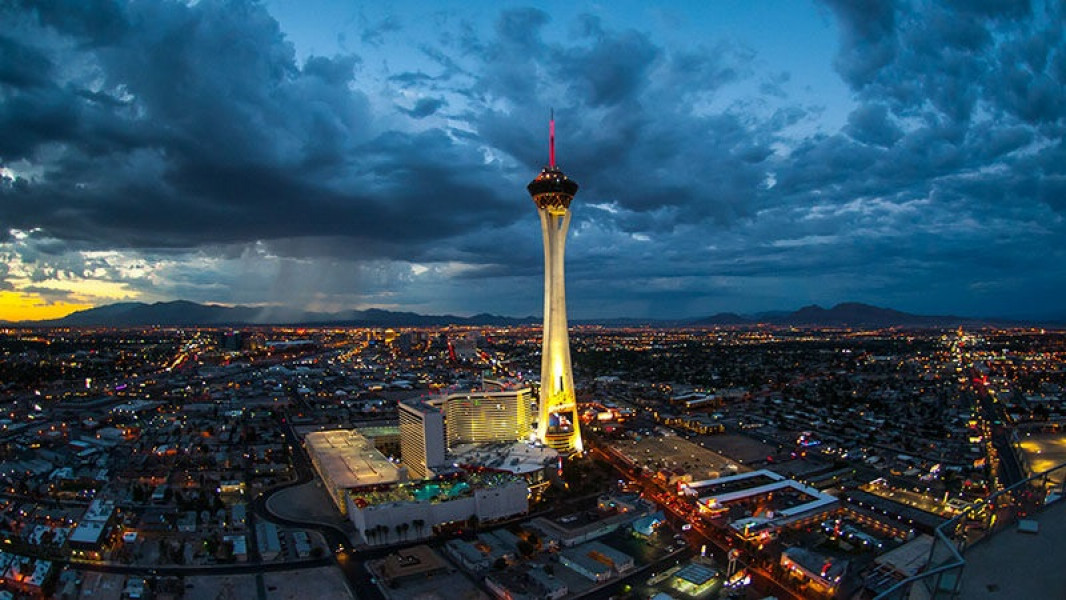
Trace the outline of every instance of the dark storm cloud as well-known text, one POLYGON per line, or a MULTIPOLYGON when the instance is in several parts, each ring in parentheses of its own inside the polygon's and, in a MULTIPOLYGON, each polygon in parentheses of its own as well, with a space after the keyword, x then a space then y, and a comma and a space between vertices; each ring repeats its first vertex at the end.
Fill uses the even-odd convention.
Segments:
POLYGON ((609 36, 603 33, 598 33, 594 44, 587 48, 581 47, 560 49, 556 64, 561 69, 554 74, 557 78, 571 81, 577 94, 587 98, 589 105, 593 107, 614 105, 633 98, 641 92, 648 79, 648 73, 659 53, 658 49, 645 37, 635 32, 626 32, 616 36, 609 36))
MULTIPOLYGON (((1048 3, 1041 8, 1049 14, 1037 19, 1026 2, 967 2, 944 5, 900 6, 890 12, 908 15, 904 20, 883 18, 874 30, 901 42, 891 60, 883 63, 868 77, 848 80, 857 87, 860 104, 849 117, 845 131, 855 140, 881 148, 862 154, 843 138, 818 145, 819 153, 800 152, 816 159, 800 171, 816 188, 833 185, 852 193, 874 193, 878 190, 902 191, 918 196, 934 196, 952 177, 965 175, 975 190, 983 188, 1035 213, 1045 196, 1035 193, 1042 175, 1057 169, 1056 158, 1046 150, 1061 145, 1066 113, 1066 81, 1057 70, 1058 60, 1066 60, 1062 4, 1048 3), (860 173, 823 167, 852 154, 850 167, 862 167, 860 173), (1034 153, 1024 151, 1044 147, 1034 153)), ((843 40, 839 61, 845 61, 859 29, 850 10, 833 6, 841 19, 843 40)), ((973 191, 969 197, 978 202, 983 194, 973 191)))
POLYGON ((22 291, 36 295, 44 300, 46 304, 53 304, 63 302, 69 302, 77 297, 75 293, 67 290, 59 290, 52 288, 37 286, 25 286, 22 291))
POLYGON ((410 110, 403 111, 413 118, 421 119, 432 115, 448 104, 443 98, 420 98, 410 110))
POLYGON ((45 54, 37 49, 0 34, 0 56, 6 57, 0 65, 0 83, 21 88, 28 88, 45 86, 49 83, 52 70, 54 65, 45 54))
POLYGON ((668 51, 637 31, 607 31, 596 19, 584 18, 572 46, 544 42, 541 30, 550 22, 538 11, 513 11, 502 14, 495 39, 486 42, 485 65, 477 90, 489 102, 506 99, 512 106, 506 111, 487 109, 474 119, 481 137, 533 170, 544 161, 545 148, 528 143, 543 136, 537 132, 547 104, 554 105, 559 116, 559 161, 585 186, 581 194, 586 200, 613 203, 621 209, 617 220, 625 230, 633 232, 669 229, 681 222, 715 220, 724 224, 749 214, 758 207, 758 187, 765 175, 764 159, 770 155, 771 130, 765 125, 750 126, 733 114, 703 114, 697 106, 713 100, 721 87, 738 79, 752 57, 739 48, 719 47, 712 51, 692 47, 668 51), (527 73, 547 72, 551 77, 532 78, 527 73))
POLYGON ((345 85, 353 79, 353 70, 358 61, 357 57, 349 55, 337 57, 333 59, 317 56, 313 56, 307 59, 302 69, 304 74, 318 77, 331 86, 338 85, 345 85))
MULTIPOLYGON (((418 244, 467 231, 479 223, 500 224, 518 215, 494 193, 496 178, 477 153, 435 130, 418 134, 373 130, 365 96, 353 88, 357 56, 309 57, 301 67, 275 21, 258 4, 201 2, 193 5, 165 2, 102 5, 95 19, 70 18, 60 5, 6 10, 12 22, 20 23, 19 39, 3 38, 8 51, 0 59, 6 93, 0 107, 0 159, 7 163, 48 161, 47 176, 4 187, 0 218, 11 228, 43 227, 59 239, 81 240, 105 247, 181 247, 303 235, 351 237, 371 253, 400 251, 392 238, 401 234, 419 255, 418 244), (34 45, 32 40, 57 38, 91 42, 88 46, 34 45), (59 76, 50 65, 67 60, 84 66, 82 71, 59 76), (470 197, 484 197, 474 215, 462 210, 470 197)), ((443 99, 424 99, 410 113, 425 118, 444 105, 443 99)))
POLYGON ((39 1, 15 0, 11 5, 18 10, 31 13, 43 24, 70 36, 78 42, 93 45, 107 44, 126 33, 132 24, 128 19, 123 2, 116 0, 104 0, 83 2, 79 0, 45 0, 39 1))
MULTIPOLYGON (((625 297, 613 314, 701 314, 721 298, 753 298, 764 307, 859 299, 922 309, 922 295, 975 306, 1003 292, 1004 281, 1036 277, 1066 282, 1063 217, 1066 213, 1066 55, 1061 4, 996 1, 931 3, 826 0, 841 35, 834 66, 853 94, 830 106, 802 105, 789 99, 790 90, 811 84, 788 72, 761 73, 757 53, 741 45, 709 39, 688 44, 664 43, 645 31, 614 28, 593 16, 558 17, 533 8, 502 11, 488 30, 454 19, 440 19, 438 37, 409 50, 425 59, 374 80, 358 54, 297 58, 284 33, 259 3, 89 2, 1 5, 0 47, 0 164, 21 175, 0 182, 0 237, 13 244, 9 229, 44 231, 17 242, 30 281, 93 272, 120 280, 132 267, 107 257, 87 258, 71 250, 134 249, 168 266, 168 294, 246 302, 315 290, 319 301, 344 303, 349 270, 367 301, 389 302, 389 293, 430 307, 435 295, 459 300, 448 280, 490 288, 483 297, 507 303, 506 287, 536 288, 542 273, 539 231, 524 185, 547 160, 546 115, 555 107, 559 163, 580 185, 568 248, 575 315, 595 316, 613 298, 625 297), (847 105, 838 131, 820 127, 820 116, 847 105), (190 257, 227 264, 225 272, 204 269, 190 257)), ((400 22, 388 19, 363 26, 364 49, 391 44, 400 22)), ((535 292, 519 310, 467 301, 468 310, 538 311, 535 292)), ((131 289, 147 291, 150 280, 129 279, 131 289)))
POLYGON ((1018 17, 1028 14, 1031 10, 1031 2, 1027 0, 949 0, 948 4, 958 11, 974 13, 989 17, 1018 17))
MULTIPOLYGON (((53 237, 92 246, 160 249, 309 237, 332 240, 340 251, 413 260, 451 254, 473 262, 498 263, 498 248, 479 243, 488 232, 530 215, 520 187, 544 160, 544 148, 529 142, 543 137, 544 96, 557 93, 527 73, 544 72, 572 102, 558 104, 571 118, 559 149, 588 182, 588 194, 620 207, 619 228, 634 232, 673 227, 677 222, 712 219, 725 223, 752 211, 772 135, 751 130, 734 115, 694 114, 692 107, 740 76, 749 57, 733 48, 665 50, 636 31, 610 31, 588 18, 575 45, 545 44, 540 33, 551 17, 535 9, 507 11, 498 18, 495 35, 479 40, 468 30, 463 46, 484 48, 484 58, 464 67, 444 49, 425 45, 421 50, 445 70, 439 76, 401 72, 390 79, 407 86, 436 85, 476 68, 475 102, 509 99, 514 105, 505 113, 484 107, 469 116, 477 134, 435 129, 413 134, 376 128, 356 74, 358 56, 310 57, 300 66, 276 23, 258 4, 204 2, 193 5, 165 3, 109 4, 96 20, 65 19, 62 9, 18 11, 20 55, 32 56, 46 76, 49 63, 76 60, 83 72, 11 81, 0 111, 4 131, 13 132, 0 143, 0 156, 6 163, 40 161, 49 148, 47 176, 4 188, 3 222, 20 229, 42 227, 53 237), (485 144, 520 162, 486 163, 478 145, 485 144), (32 42, 66 36, 89 45, 74 47, 32 42), (435 246, 449 237, 460 250, 438 251, 435 246), (682 88, 683 104, 670 100, 682 88)), ((414 119, 429 119, 449 103, 435 94, 401 110, 414 119)))
POLYGON ((842 32, 841 46, 835 65, 847 82, 854 87, 860 87, 874 79, 880 69, 894 60, 897 51, 896 28, 896 3, 892 0, 823 0, 836 16, 842 32))

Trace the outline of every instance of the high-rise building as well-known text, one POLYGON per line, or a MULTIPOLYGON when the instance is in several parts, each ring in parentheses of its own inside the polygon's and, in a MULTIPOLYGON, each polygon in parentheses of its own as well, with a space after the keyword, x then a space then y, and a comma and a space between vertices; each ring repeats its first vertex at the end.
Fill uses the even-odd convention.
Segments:
POLYGON ((447 444, 449 448, 465 443, 512 442, 528 438, 531 428, 530 409, 532 394, 530 387, 507 389, 494 389, 475 390, 450 394, 444 397, 443 403, 446 419, 447 444))
POLYGON ((445 443, 443 414, 439 408, 417 399, 402 401, 398 405, 400 433, 401 459, 413 478, 421 478, 432 477, 437 469, 445 464, 445 443))
POLYGON ((564 254, 566 237, 571 218, 570 204, 578 189, 578 184, 568 178, 555 164, 554 123, 554 118, 550 120, 549 142, 549 163, 527 187, 538 210, 543 234, 545 264, 543 344, 539 404, 538 438, 546 445, 565 455, 583 451, 579 426, 571 365, 565 302, 564 254))

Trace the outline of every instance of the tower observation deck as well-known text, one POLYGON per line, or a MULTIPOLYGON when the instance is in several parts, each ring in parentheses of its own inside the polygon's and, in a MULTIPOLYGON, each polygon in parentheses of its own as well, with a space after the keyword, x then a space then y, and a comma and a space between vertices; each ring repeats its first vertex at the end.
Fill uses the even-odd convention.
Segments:
POLYGON ((546 445, 564 454, 580 453, 582 448, 571 364, 565 301, 565 282, 564 259, 566 238, 571 217, 570 206, 579 185, 567 177, 555 164, 554 121, 552 117, 549 138, 549 163, 527 187, 538 210, 543 235, 545 264, 544 293, 544 322, 537 436, 546 445))

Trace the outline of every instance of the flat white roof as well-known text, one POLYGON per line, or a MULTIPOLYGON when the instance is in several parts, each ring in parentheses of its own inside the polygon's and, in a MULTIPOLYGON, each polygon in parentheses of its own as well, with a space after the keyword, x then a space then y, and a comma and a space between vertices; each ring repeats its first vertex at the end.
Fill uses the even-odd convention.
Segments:
POLYGON ((115 508, 114 502, 96 499, 91 502, 82 517, 82 522, 89 521, 107 521, 111 516, 115 508))
POLYGON ((315 461, 337 488, 348 488, 393 483, 403 480, 402 467, 390 461, 365 437, 352 430, 336 430, 308 433, 304 439, 308 449, 315 461))
POLYGON ((794 517, 831 506, 839 502, 837 498, 790 479, 784 479, 779 475, 770 471, 762 470, 709 481, 719 483, 746 479, 758 475, 764 475, 776 480, 771 483, 722 494, 703 496, 698 499, 701 504, 713 504, 718 505, 732 501, 760 495, 787 488, 795 490, 813 498, 811 501, 778 511, 772 522, 776 524, 782 524, 794 517))
POLYGON ((733 482, 760 476, 767 477, 775 481, 780 481, 786 478, 774 472, 764 469, 723 477, 711 479, 689 482, 683 486, 694 489, 696 488, 733 482))
POLYGON ((716 495, 711 495, 700 497, 700 502, 707 503, 713 501, 718 504, 771 492, 785 488, 792 487, 788 481, 778 481, 773 483, 744 489, 742 490, 716 495))
POLYGON ((558 458, 559 454, 553 449, 543 446, 538 446, 525 442, 478 444, 462 444, 452 449, 449 454, 451 461, 457 463, 482 466, 502 470, 519 475, 543 470, 547 463, 558 458))

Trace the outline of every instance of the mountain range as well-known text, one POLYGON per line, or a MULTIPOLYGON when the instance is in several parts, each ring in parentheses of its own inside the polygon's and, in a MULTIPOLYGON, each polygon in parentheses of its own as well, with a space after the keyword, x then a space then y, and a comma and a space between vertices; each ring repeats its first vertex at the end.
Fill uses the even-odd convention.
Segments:
MULTIPOLYGON (((323 325, 363 327, 405 327, 459 325, 484 326, 509 326, 540 323, 540 317, 531 316, 517 318, 486 314, 463 317, 452 315, 425 315, 376 309, 344 311, 329 313, 278 307, 221 306, 180 301, 151 303, 129 302, 112 304, 78 311, 60 319, 14 323, 23 326, 100 326, 113 327, 162 326, 323 325)), ((916 315, 860 303, 848 302, 826 309, 814 304, 792 312, 770 312, 748 315, 721 313, 702 318, 665 320, 627 318, 575 321, 574 324, 621 326, 748 326, 762 324, 807 327, 907 327, 922 328, 989 325, 1018 326, 1027 324, 1017 321, 950 316, 934 316, 916 315)))

